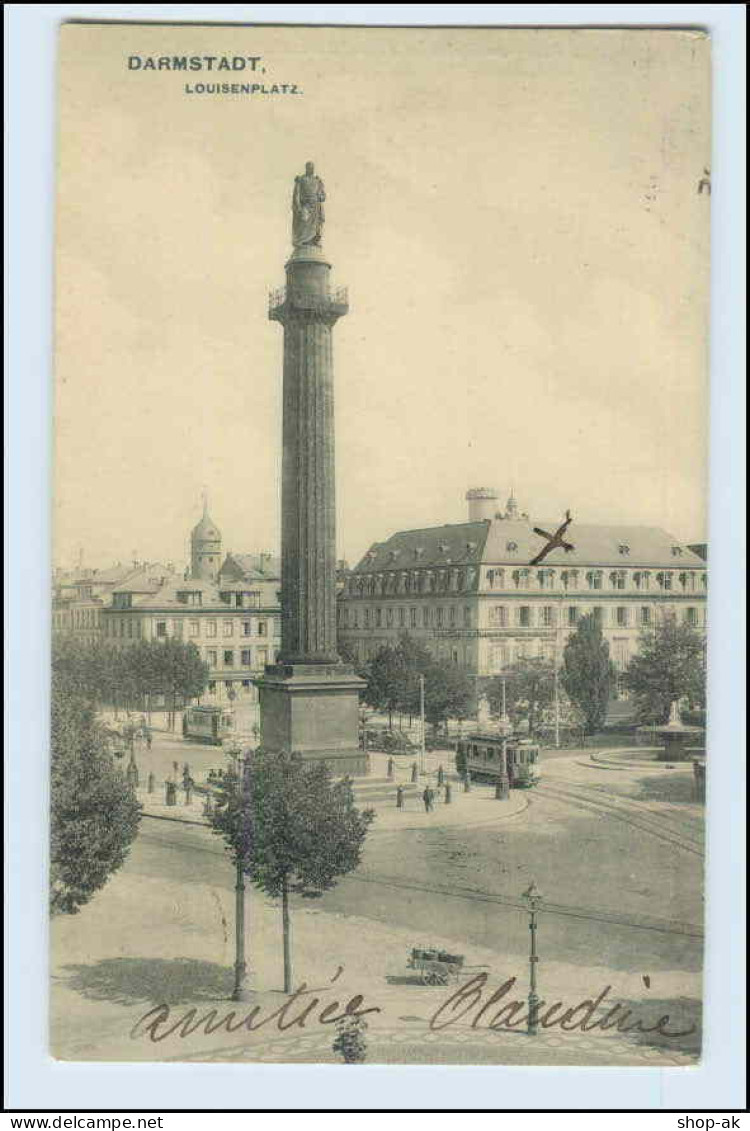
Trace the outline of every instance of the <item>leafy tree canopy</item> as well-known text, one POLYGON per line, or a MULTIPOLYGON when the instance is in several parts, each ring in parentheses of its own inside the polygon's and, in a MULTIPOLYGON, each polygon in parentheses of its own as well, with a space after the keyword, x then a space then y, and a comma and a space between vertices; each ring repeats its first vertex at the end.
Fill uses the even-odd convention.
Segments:
POLYGON ((609 655, 609 646, 603 635, 599 621, 592 613, 581 618, 575 631, 568 640, 564 650, 561 680, 569 698, 582 712, 586 732, 590 734, 600 730, 604 722, 615 673, 609 655))
POLYGON ((52 912, 74 913, 105 885, 111 874, 120 868, 136 835, 140 816, 140 807, 122 775, 115 767, 104 730, 97 722, 92 707, 82 696, 71 693, 65 679, 53 672, 51 724, 51 831, 50 902, 52 912))
POLYGON ((667 614, 656 625, 641 632, 637 654, 632 659, 624 676, 624 683, 631 693, 639 718, 645 722, 666 722, 673 701, 687 698, 692 708, 705 709, 706 685, 705 662, 705 641, 703 635, 691 625, 679 622, 673 614, 667 614))
POLYGON ((497 715, 502 714, 503 682, 505 686, 506 711, 512 719, 527 718, 529 722, 529 734, 535 734, 545 710, 554 700, 555 668, 552 661, 537 657, 517 661, 506 669, 501 676, 495 676, 486 683, 485 692, 492 711, 497 715))
POLYGON ((257 886, 274 898, 280 894, 285 880, 292 890, 309 893, 324 891, 335 885, 336 878, 357 867, 367 830, 374 817, 373 810, 360 811, 356 808, 351 787, 347 781, 334 781, 325 763, 306 764, 296 759, 255 752, 240 782, 237 770, 226 773, 220 788, 212 819, 213 831, 222 836, 235 857, 243 861, 246 872, 257 886))

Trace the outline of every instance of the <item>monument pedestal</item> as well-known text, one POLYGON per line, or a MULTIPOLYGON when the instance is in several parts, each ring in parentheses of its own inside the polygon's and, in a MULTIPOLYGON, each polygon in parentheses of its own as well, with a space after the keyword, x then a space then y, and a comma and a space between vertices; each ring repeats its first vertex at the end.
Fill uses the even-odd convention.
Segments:
POLYGON ((324 761, 335 776, 368 774, 369 760, 367 753, 359 749, 359 695, 365 684, 347 664, 280 664, 266 666, 265 675, 258 680, 262 732, 261 743, 262 749, 273 753, 297 756, 306 762, 324 761))

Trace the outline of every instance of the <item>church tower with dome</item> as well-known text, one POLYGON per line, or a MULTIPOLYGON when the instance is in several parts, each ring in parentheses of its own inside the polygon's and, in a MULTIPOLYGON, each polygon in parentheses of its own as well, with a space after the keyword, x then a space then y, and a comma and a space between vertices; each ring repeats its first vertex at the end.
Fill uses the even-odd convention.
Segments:
POLYGON ((209 515, 208 510, 207 497, 204 493, 203 500, 203 513, 201 519, 191 533, 191 578, 198 580, 211 581, 216 581, 221 564, 221 557, 222 547, 220 531, 209 515))

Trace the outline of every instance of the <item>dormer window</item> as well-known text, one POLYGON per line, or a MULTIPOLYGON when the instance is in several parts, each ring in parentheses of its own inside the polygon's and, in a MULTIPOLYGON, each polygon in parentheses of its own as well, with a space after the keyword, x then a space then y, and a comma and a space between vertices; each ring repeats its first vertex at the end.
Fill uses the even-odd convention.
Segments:
POLYGON ((630 546, 625 543, 620 543, 618 547, 619 553, 625 556, 630 553, 630 546))
POLYGON ((517 542, 513 541, 508 541, 506 544, 506 550, 509 552, 515 552, 518 550, 518 546, 517 542))
POLYGON ((565 570, 561 572, 561 580, 566 589, 569 588, 578 588, 578 570, 565 570))
POLYGON ((398 557, 400 552, 397 548, 389 552, 389 559, 394 562, 398 557))
POLYGON ((176 595, 179 602, 186 605, 196 606, 202 604, 202 595, 201 591, 178 591, 176 595))
POLYGON ((414 551, 414 555, 416 559, 421 559, 424 555, 424 547, 415 547, 414 551))
POLYGON ((677 557, 682 556, 683 550, 681 546, 677 545, 672 545, 671 550, 672 556, 677 557))
POLYGON ((472 554, 476 549, 477 543, 470 541, 466 543, 466 550, 468 554, 472 554))
POLYGON ((442 554, 446 553, 449 548, 448 543, 441 542, 438 546, 438 551, 442 554))

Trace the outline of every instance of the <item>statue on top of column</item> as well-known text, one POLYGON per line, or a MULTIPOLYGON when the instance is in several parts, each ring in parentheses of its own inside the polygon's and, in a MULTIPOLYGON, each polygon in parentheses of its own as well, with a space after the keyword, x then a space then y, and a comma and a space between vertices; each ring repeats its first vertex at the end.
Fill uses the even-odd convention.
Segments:
POLYGON ((313 162, 306 162, 305 174, 295 177, 292 205, 293 218, 292 233, 292 242, 295 247, 320 244, 324 222, 324 212, 325 190, 322 180, 315 174, 313 162))

